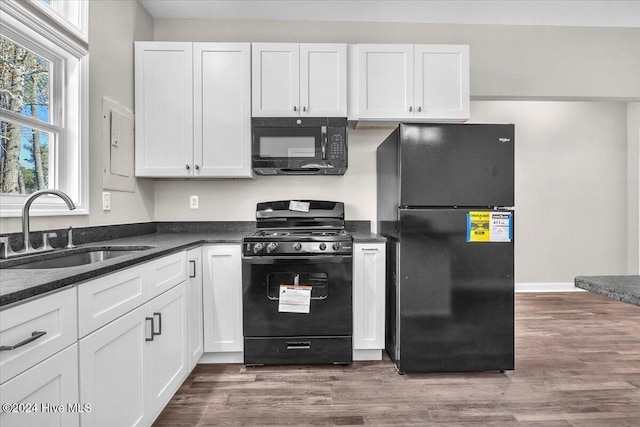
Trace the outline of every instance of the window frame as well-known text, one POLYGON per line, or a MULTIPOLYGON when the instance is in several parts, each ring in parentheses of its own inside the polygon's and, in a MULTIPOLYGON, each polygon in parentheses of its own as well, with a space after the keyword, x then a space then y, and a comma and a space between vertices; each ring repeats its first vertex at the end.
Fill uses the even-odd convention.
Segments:
POLYGON ((84 42, 88 43, 88 1, 84 0, 52 0, 52 4, 47 4, 42 0, 26 0, 41 12, 84 42), (76 8, 74 15, 78 15, 73 20, 70 13, 61 12, 57 6, 59 4, 74 4, 76 8))
MULTIPOLYGON (((0 33, 51 62, 50 114, 51 120, 47 123, 5 110, 0 110, 0 116, 4 119, 40 131, 53 133, 54 137, 50 144, 50 148, 55 155, 51 159, 54 172, 49 178, 49 187, 59 189, 70 195, 77 207, 72 212, 60 198, 52 196, 44 196, 36 199, 31 207, 30 214, 34 216, 89 215, 89 175, 88 171, 89 159, 89 103, 88 46, 46 20, 42 19, 24 6, 13 0, 3 0, 0 4, 0 33)), ((24 202, 29 195, 0 194, 0 218, 21 216, 24 202)), ((77 0, 83 3, 87 0, 77 0)))

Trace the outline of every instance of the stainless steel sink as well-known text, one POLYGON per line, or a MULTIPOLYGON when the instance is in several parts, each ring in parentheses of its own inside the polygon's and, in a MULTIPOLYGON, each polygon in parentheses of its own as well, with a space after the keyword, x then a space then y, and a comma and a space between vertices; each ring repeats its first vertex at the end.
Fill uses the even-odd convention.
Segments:
POLYGON ((54 252, 43 255, 33 256, 23 259, 17 259, 6 262, 0 268, 7 269, 42 269, 63 268, 96 263, 117 257, 128 255, 152 248, 151 246, 124 246, 120 247, 80 248, 58 252, 54 252))

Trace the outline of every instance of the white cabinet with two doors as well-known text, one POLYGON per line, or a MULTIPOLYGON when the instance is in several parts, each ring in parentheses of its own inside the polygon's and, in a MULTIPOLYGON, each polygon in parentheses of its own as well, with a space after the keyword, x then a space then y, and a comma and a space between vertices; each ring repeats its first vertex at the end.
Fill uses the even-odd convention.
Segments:
POLYGON ((349 119, 436 121, 463 121, 469 119, 470 88, 469 83, 469 45, 362 44, 350 46, 350 90, 349 119))
POLYGON ((257 117, 347 117, 347 45, 314 43, 308 44, 284 43, 252 43, 252 115, 257 117))
POLYGON ((140 426, 150 425, 174 394, 190 371, 188 341, 188 294, 186 278, 186 252, 182 251, 96 279, 78 286, 80 340, 79 345, 80 402, 91 403, 91 411, 81 414, 82 425, 91 426, 105 425, 140 426))
POLYGON ((251 117, 251 49, 249 43, 135 42, 135 175, 141 177, 181 177, 188 178, 251 177, 250 151, 251 147, 250 123, 251 117))

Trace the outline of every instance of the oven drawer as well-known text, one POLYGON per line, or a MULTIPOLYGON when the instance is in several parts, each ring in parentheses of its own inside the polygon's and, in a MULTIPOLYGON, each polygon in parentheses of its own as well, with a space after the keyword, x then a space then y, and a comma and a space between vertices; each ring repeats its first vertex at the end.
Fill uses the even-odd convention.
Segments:
POLYGON ((314 364, 325 363, 348 364, 352 363, 352 336, 331 336, 325 337, 311 336, 304 337, 244 338, 244 364, 249 365, 276 364, 314 364))

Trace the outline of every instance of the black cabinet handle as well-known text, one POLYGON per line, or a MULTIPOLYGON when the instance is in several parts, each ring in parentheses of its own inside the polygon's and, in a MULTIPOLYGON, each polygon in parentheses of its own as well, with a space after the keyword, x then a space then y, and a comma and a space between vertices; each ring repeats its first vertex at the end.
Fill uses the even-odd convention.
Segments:
POLYGON ((189 278, 195 278, 196 276, 196 262, 195 260, 191 260, 189 261, 192 267, 192 272, 189 278))
POLYGON ((153 336, 162 334, 162 317, 160 312, 154 312, 153 314, 154 318, 156 316, 158 316, 158 332, 155 332, 155 329, 154 331, 152 327, 152 332, 153 336))
POLYGON ((4 351, 13 350, 32 342, 38 339, 46 334, 46 332, 44 331, 35 331, 33 332, 32 332, 31 336, 20 342, 14 345, 10 346, 0 346, 0 351, 4 351))
POLYGON ((145 321, 151 321, 151 330, 150 328, 151 333, 151 337, 149 338, 148 339, 145 335, 145 341, 153 341, 154 337, 154 318, 152 317, 147 317, 146 316, 145 321))

